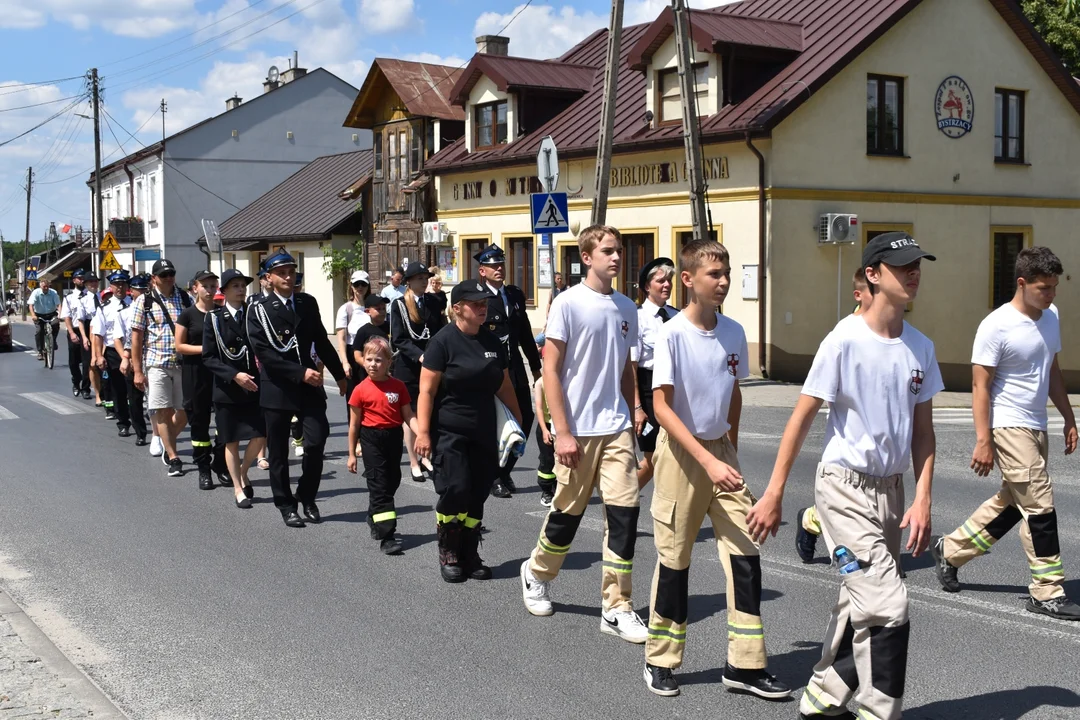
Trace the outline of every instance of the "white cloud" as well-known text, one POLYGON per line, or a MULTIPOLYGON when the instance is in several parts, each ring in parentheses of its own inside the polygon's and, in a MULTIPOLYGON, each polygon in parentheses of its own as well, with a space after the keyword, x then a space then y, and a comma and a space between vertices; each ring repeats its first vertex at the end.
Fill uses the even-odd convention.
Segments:
POLYGON ((31 29, 43 26, 46 21, 46 14, 34 8, 28 7, 23 0, 0 0, 0 28, 21 29, 31 29))
POLYGON ((461 67, 469 61, 454 55, 446 56, 442 56, 429 52, 422 52, 420 53, 408 53, 401 56, 402 60, 454 67, 461 67))
MULTIPOLYGON (((663 9, 670 6, 670 0, 631 0, 624 6, 624 27, 641 23, 649 23, 655 20, 663 9)), ((688 5, 692 8, 710 8, 732 3, 739 0, 689 0, 688 5)))
POLYGON ((404 29, 417 20, 414 16, 414 0, 360 0, 358 15, 362 29, 369 32, 380 33, 404 29))
POLYGON ((119 3, 112 0, 35 0, 31 3, 26 0, 0 0, 0 27, 26 29, 44 26, 49 19, 70 25, 79 30, 86 30, 94 24, 115 35, 142 38, 156 37, 193 24, 198 17, 195 7, 195 0, 129 0, 119 3))
POLYGON ((551 5, 532 5, 523 9, 520 5, 506 13, 486 12, 479 16, 474 27, 474 35, 501 34, 511 39, 509 53, 515 56, 548 59, 558 57, 598 28, 607 26, 609 17, 590 12, 580 12, 568 5, 557 10, 551 5))

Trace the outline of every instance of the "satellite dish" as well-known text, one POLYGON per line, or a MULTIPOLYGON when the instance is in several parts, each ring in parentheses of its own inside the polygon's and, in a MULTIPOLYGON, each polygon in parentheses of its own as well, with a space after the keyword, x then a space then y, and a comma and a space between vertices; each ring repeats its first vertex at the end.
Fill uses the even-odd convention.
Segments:
POLYGON ((278 82, 279 76, 279 69, 275 66, 270 66, 268 73, 267 79, 269 83, 274 83, 278 82))

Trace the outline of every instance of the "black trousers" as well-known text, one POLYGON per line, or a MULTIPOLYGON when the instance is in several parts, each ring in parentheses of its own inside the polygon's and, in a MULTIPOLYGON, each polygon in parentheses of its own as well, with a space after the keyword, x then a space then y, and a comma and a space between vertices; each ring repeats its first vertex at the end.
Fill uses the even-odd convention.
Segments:
POLYGON ((144 405, 145 393, 134 385, 134 377, 133 372, 129 372, 124 378, 128 397, 129 418, 137 437, 142 440, 147 436, 148 430, 144 413, 144 405))
POLYGON ((401 483, 401 459, 403 452, 403 428, 398 426, 389 429, 361 427, 359 439, 363 454, 364 476, 367 482, 369 503, 368 514, 368 523, 377 539, 384 539, 396 531, 397 517, 394 497, 401 483))
MULTIPOLYGON (((535 419, 533 410, 531 389, 527 379, 521 379, 517 382, 513 382, 515 394, 522 416, 521 429, 527 441, 535 419)), ((499 468, 498 476, 504 480, 510 477, 518 459, 515 455, 511 454, 505 467, 499 468)), ((511 375, 512 381, 515 376, 511 375)))
POLYGON ((439 496, 436 506, 437 521, 441 524, 458 522, 469 528, 476 527, 483 518, 484 504, 499 473, 498 453, 494 428, 477 428, 467 434, 458 433, 453 429, 438 427, 432 434, 434 476, 432 481, 439 496))
POLYGON ((639 396, 642 408, 647 417, 647 422, 651 427, 650 431, 638 436, 639 447, 643 453, 651 453, 655 452, 660 426, 654 415, 653 395, 654 391, 652 386, 653 370, 639 367, 637 371, 637 376, 639 396))
MULTIPOLYGON (((107 347, 104 352, 109 375, 108 381, 118 428, 129 428, 131 424, 131 414, 127 392, 127 379, 120 371, 122 359, 114 347, 107 347)), ((141 406, 138 411, 141 417, 141 406)))
POLYGON ((537 421, 535 439, 539 455, 537 469, 537 481, 540 489, 554 493, 556 485, 554 446, 554 441, 549 445, 544 442, 541 428, 544 421, 537 421))
POLYGON ((81 390, 89 389, 89 382, 88 373, 84 375, 84 369, 82 363, 83 354, 81 337, 77 342, 71 342, 69 335, 68 337, 68 364, 73 388, 78 388, 81 390))
POLYGON ((99 371, 101 374, 100 391, 103 408, 107 414, 110 412, 115 412, 114 394, 112 384, 112 375, 108 362, 107 354, 108 348, 105 348, 106 358, 106 364, 105 368, 99 371), (108 374, 108 379, 104 376, 108 374))
POLYGON ((58 315, 55 311, 54 312, 38 314, 38 320, 35 324, 35 338, 37 350, 40 354, 45 348, 45 338, 51 335, 51 340, 55 343, 59 330, 59 326, 54 327, 50 325, 49 321, 58 315))
POLYGON ((184 409, 188 415, 192 447, 193 463, 197 465, 200 472, 209 472, 212 464, 213 445, 210 436, 210 428, 212 408, 213 384, 212 373, 200 363, 197 364, 184 364, 182 368, 182 385, 184 400, 184 409))
MULTIPOLYGON (((90 375, 92 355, 91 349, 82 346, 82 337, 79 342, 81 350, 82 389, 91 389, 90 375)), ((88 319, 80 322, 87 338, 91 338, 88 319)))
POLYGON ((297 510, 297 503, 310 503, 315 501, 322 475, 324 446, 329 433, 329 423, 326 416, 326 405, 322 404, 303 407, 298 411, 263 408, 265 418, 270 480, 275 506, 284 513, 297 510), (291 490, 289 472, 290 426, 293 415, 298 417, 302 429, 304 453, 301 476, 298 481, 295 497, 291 490))

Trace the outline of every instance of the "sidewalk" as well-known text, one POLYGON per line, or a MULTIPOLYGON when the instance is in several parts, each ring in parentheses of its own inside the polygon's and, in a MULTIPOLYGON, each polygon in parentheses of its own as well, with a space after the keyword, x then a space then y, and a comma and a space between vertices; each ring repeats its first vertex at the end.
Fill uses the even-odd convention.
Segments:
MULTIPOLYGON (((744 406, 793 408, 801 391, 801 385, 778 382, 755 377, 740 382, 744 406)), ((933 397, 934 408, 971 408, 971 392, 962 392, 944 391, 933 397)), ((1080 394, 1071 394, 1068 399, 1073 407, 1080 407, 1080 394)))
POLYGON ((127 717, 108 700, 106 696, 59 651, 4 591, 0 591, 0 718, 17 718, 23 720, 83 719, 106 720, 122 720, 127 717))

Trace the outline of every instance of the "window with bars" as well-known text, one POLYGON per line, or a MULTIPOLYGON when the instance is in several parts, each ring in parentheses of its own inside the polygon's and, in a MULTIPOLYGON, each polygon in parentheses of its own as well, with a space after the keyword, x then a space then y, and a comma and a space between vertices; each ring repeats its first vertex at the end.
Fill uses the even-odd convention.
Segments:
POLYGON ((1024 163, 1024 93, 1020 91, 997 89, 995 93, 995 137, 994 144, 995 160, 999 162, 1016 163, 1024 163))
MULTIPOLYGON (((682 105, 679 78, 677 67, 658 71, 657 78, 657 85, 659 92, 659 123, 665 123, 682 122, 682 105)), ((700 63, 693 66, 694 76, 694 95, 698 110, 700 115, 705 100, 708 96, 708 63, 700 63)))
POLYGON ((1016 285, 1014 276, 1016 260, 1025 243, 1024 232, 993 232, 993 247, 991 287, 991 307, 996 308, 1010 301, 1015 293, 1016 285))
POLYGON ((511 237, 507 241, 509 253, 507 260, 507 273, 510 284, 518 286, 523 292, 529 305, 535 305, 534 290, 535 271, 534 248, 534 236, 511 237))
POLYGON ((508 139, 507 112, 507 101, 502 101, 475 106, 474 115, 476 130, 475 149, 480 150, 507 143, 508 139))
POLYGON ((876 75, 868 75, 867 86, 867 154, 902 156, 904 152, 903 144, 904 120, 903 104, 904 78, 876 75))

